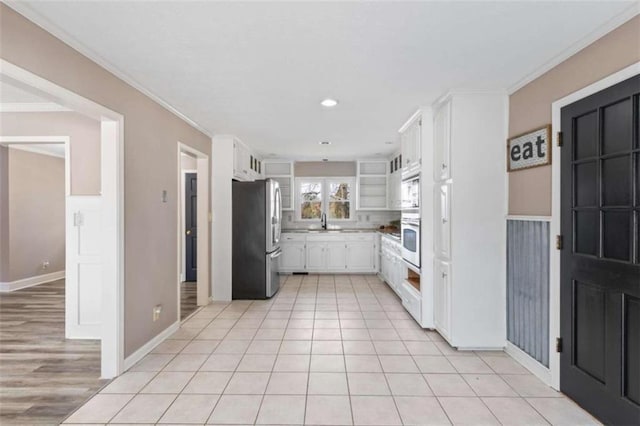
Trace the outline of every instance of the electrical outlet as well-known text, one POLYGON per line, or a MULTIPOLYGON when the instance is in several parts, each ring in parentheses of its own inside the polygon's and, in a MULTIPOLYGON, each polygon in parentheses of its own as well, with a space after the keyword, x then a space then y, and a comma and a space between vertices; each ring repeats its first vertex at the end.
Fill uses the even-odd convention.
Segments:
POLYGON ((162 309, 162 305, 156 305, 153 309, 153 320, 154 322, 158 320, 160 317, 160 316, 162 309))
POLYGON ((167 203, 168 199, 168 197, 167 190, 163 190, 162 193, 161 197, 161 201, 164 203, 167 203))
POLYGON ((369 222, 370 220, 370 216, 368 213, 366 216, 366 222, 369 222))
POLYGON ((50 262, 48 261, 43 261, 42 264, 42 269, 45 270, 49 268, 50 264, 50 262))

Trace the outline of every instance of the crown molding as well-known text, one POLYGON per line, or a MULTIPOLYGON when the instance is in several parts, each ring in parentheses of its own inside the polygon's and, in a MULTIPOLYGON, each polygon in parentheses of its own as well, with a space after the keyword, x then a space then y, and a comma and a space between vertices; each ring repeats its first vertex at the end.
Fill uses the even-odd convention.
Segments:
POLYGON ((86 46, 81 42, 54 23, 37 12, 27 4, 18 0, 0 0, 15 11, 63 42, 104 69, 143 94, 194 128, 211 138, 213 133, 211 132, 181 112, 159 96, 150 91, 146 87, 86 46))
POLYGON ((632 19, 640 13, 640 2, 634 4, 624 11, 582 38, 559 54, 546 62, 535 70, 518 81, 507 89, 509 96, 546 73, 569 58, 620 26, 632 19))
POLYGON ((52 102, 26 103, 17 102, 15 103, 0 103, 0 113, 5 112, 69 112, 73 110, 57 104, 52 102))

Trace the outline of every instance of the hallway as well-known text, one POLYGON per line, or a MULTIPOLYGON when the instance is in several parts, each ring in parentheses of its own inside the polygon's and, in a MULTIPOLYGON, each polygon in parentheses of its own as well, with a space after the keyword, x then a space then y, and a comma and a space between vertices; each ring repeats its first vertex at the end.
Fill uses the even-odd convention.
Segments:
POLYGON ((134 423, 374 425, 381 424, 598 424, 594 419, 561 394, 550 389, 503 352, 459 352, 453 349, 436 333, 419 329, 388 286, 372 275, 288 276, 279 294, 270 301, 215 303, 204 308, 183 325, 181 329, 130 370, 110 384, 95 397, 67 419, 66 423, 134 423))
POLYGON ((108 381, 100 380, 100 342, 93 340, 65 340, 65 280, 59 280, 0 295, 0 393, 2 400, 0 407, 0 424, 57 424, 99 390, 108 381))

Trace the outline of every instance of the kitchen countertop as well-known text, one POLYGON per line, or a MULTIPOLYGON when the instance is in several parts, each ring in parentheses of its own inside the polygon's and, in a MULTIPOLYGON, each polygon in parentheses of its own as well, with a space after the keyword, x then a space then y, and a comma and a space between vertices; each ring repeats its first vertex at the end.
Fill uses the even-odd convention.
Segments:
POLYGON ((321 229, 283 229, 281 233, 313 233, 311 234, 318 233, 372 233, 379 231, 376 229, 325 229, 327 230, 321 229))
POLYGON ((396 241, 400 241, 400 235, 395 235, 389 231, 376 228, 374 229, 326 229, 328 230, 320 229, 283 229, 281 233, 288 233, 311 234, 320 234, 318 233, 327 234, 354 233, 379 233, 382 235, 392 239, 396 241))

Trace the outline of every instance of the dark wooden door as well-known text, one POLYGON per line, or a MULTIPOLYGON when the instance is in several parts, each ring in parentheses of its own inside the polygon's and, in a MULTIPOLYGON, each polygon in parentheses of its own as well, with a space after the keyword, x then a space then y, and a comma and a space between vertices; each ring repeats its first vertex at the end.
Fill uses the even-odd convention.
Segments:
POLYGON ((609 424, 640 425, 640 178, 639 113, 640 75, 565 107, 561 111, 563 139, 561 170, 561 222, 564 244, 561 256, 561 332, 563 343, 561 358, 561 390, 602 421, 609 424))
POLYGON ((186 243, 185 247, 186 263, 185 281, 189 282, 193 281, 197 281, 197 173, 185 173, 185 221, 186 243))

